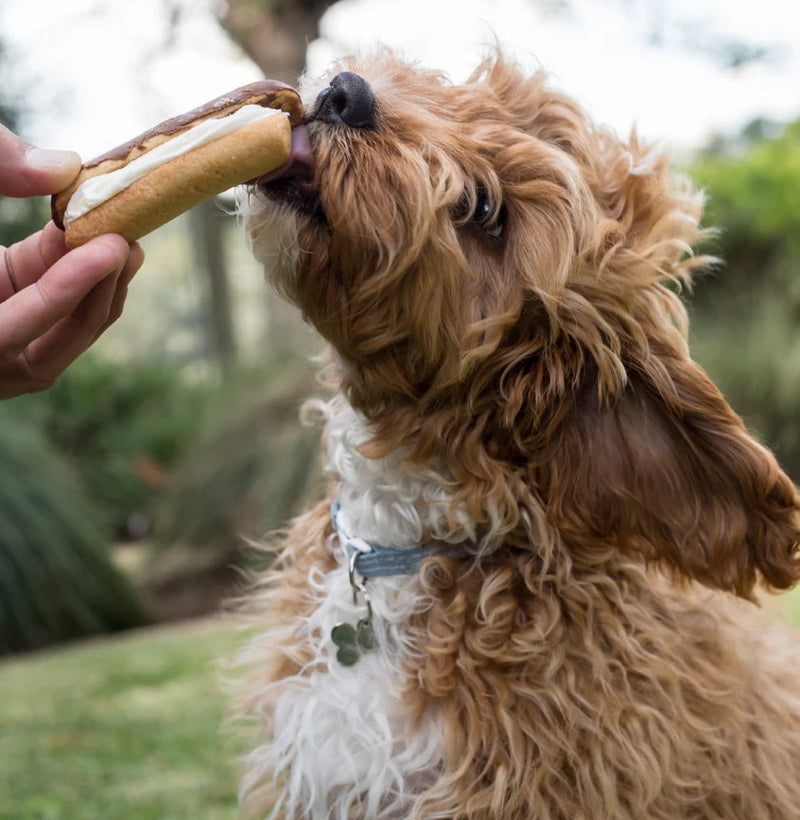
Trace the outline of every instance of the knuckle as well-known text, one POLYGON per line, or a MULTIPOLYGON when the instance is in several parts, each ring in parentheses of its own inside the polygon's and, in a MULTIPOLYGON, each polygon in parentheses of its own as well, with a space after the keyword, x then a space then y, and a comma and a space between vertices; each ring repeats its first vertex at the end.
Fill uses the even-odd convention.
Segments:
POLYGON ((124 302, 119 302, 111 307, 107 319, 106 324, 111 324, 117 321, 122 315, 124 307, 124 302))
POLYGON ((23 350, 22 358, 25 372, 25 379, 28 386, 28 392, 35 393, 45 391, 54 385, 63 370, 52 368, 35 363, 23 350))
POLYGON ((51 306, 52 302, 52 298, 45 284, 39 278, 34 284, 36 291, 40 298, 45 309, 48 310, 51 306))
POLYGON ((0 363, 7 363, 15 360, 25 351, 25 347, 21 345, 12 345, 0 350, 0 363))

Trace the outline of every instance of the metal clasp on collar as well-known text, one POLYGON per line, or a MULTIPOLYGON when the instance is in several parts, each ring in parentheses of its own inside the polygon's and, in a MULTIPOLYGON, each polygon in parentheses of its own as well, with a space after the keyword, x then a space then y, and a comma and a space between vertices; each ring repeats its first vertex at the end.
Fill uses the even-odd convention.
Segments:
POLYGON ((366 617, 359 619, 355 627, 348 623, 337 623, 331 631, 331 639, 337 647, 336 659, 343 666, 352 666, 359 660, 363 653, 374 649, 377 644, 372 623, 373 613, 371 600, 364 579, 357 574, 356 563, 360 553, 356 550, 352 550, 348 564, 349 581, 352 592, 354 605, 358 605, 358 596, 360 595, 366 608, 366 617))
POLYGON ((350 556, 348 565, 349 581, 352 592, 354 605, 358 604, 358 595, 361 595, 367 610, 367 620, 372 621, 372 607, 370 597, 366 588, 365 579, 359 577, 356 568, 357 561, 360 554, 359 551, 354 549, 350 556))

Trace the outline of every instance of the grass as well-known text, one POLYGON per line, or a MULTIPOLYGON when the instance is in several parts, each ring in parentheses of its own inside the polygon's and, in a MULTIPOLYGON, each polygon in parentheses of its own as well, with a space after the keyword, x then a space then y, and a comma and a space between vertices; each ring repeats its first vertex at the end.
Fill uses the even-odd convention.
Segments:
POLYGON ((0 819, 9 820, 219 820, 236 818, 237 750, 233 735, 223 730, 225 700, 216 663, 241 641, 235 630, 215 620, 185 626, 149 629, 106 640, 98 640, 0 664, 0 819))
MULTIPOLYGON (((243 751, 223 728, 225 699, 216 660, 230 655, 242 639, 233 628, 214 619, 185 625, 149 629, 27 656, 0 665, 0 820, 236 820, 237 757, 243 751)), ((769 603, 800 627, 800 589, 769 603)))

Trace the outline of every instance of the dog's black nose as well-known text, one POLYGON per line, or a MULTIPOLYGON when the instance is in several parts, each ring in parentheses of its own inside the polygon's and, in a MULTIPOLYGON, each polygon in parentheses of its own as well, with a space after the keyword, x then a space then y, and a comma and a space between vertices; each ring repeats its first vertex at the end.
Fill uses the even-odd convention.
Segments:
POLYGON ((331 124, 341 123, 354 128, 372 128, 375 124, 375 99, 369 84, 360 76, 351 72, 341 72, 332 79, 330 85, 321 92, 317 98, 314 118, 331 124))

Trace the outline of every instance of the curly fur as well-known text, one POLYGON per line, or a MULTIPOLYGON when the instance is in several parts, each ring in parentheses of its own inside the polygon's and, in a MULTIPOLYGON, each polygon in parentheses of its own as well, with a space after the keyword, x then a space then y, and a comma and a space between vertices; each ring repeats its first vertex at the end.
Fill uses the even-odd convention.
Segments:
MULTIPOLYGON (((570 99, 496 54, 461 87, 385 53, 336 66, 364 76, 376 96, 377 122, 368 130, 309 120, 318 208, 311 214, 254 193, 248 225, 254 248, 276 287, 300 309, 336 352, 338 398, 328 408, 328 454, 334 489, 360 536, 407 546, 431 539, 472 544, 475 560, 429 559, 416 577, 368 582, 375 599, 380 649, 350 671, 336 667, 327 633, 330 619, 354 614, 344 564, 323 505, 289 529, 282 559, 254 594, 253 613, 268 629, 250 648, 245 710, 257 715, 264 731, 245 783, 251 809, 286 817, 391 818, 794 818, 800 801, 800 668, 793 642, 763 625, 753 603, 759 586, 786 590, 800 578, 800 496, 769 451, 756 442, 687 350, 687 316, 678 291, 707 260, 694 257, 703 199, 688 183, 669 177, 665 159, 633 137, 627 143, 592 123, 570 99), (342 758, 331 774, 311 758, 323 740, 313 732, 336 708, 343 701, 339 722, 328 730, 342 758), (506 222, 502 238, 489 236, 472 214, 481 191, 506 222)), ((310 103, 326 81, 306 87, 310 103)))

